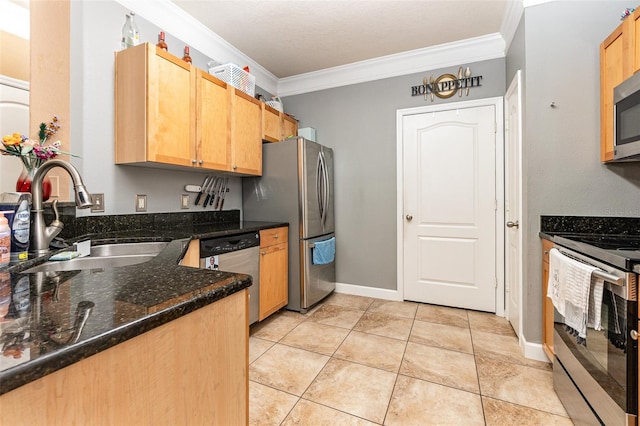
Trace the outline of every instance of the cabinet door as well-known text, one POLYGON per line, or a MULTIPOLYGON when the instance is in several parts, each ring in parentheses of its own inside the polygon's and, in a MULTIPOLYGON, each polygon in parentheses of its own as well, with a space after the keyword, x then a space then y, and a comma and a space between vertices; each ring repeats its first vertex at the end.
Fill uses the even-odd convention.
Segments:
POLYGON ((613 119, 613 89, 627 78, 633 74, 633 52, 632 47, 633 33, 631 25, 633 21, 628 18, 621 24, 615 30, 600 46, 601 124, 601 162, 613 160, 613 119))
POLYGON ((232 128, 231 135, 232 157, 232 171, 243 174, 254 175, 261 175, 262 171, 262 134, 261 111, 260 102, 254 98, 238 90, 231 89, 233 98, 232 105, 232 128))
POLYGON ((293 136, 297 136, 298 126, 298 121, 293 118, 285 114, 283 120, 283 139, 293 136))
POLYGON ((278 111, 266 105, 262 105, 263 111, 262 119, 263 121, 263 140, 270 142, 277 142, 281 140, 282 130, 282 126, 280 114, 278 111))
POLYGON ((231 170, 231 154, 230 123, 230 102, 227 84, 198 69, 197 90, 197 116, 196 120, 197 142, 197 166, 209 169, 223 170, 227 171, 231 170))
POLYGON ((199 268, 200 265, 199 260, 200 244, 200 240, 196 239, 190 241, 187 249, 183 257, 179 263, 183 266, 187 266, 192 267, 199 268))
POLYGON ((195 155, 195 88, 195 67, 153 46, 149 45, 147 89, 147 157, 148 161, 185 166, 191 166, 195 155))
POLYGON ((634 12, 631 18, 626 19, 632 19, 633 34, 632 49, 634 60, 633 73, 640 71, 640 8, 637 8, 634 12))
POLYGON ((261 256, 260 261, 260 307, 259 320, 262 320, 286 305, 288 302, 288 243, 281 243, 260 249, 261 256))
POLYGON ((553 361, 554 352, 553 343, 554 309, 554 308, 550 298, 547 297, 547 286, 549 274, 549 252, 554 245, 548 240, 542 240, 542 247, 543 251, 542 258, 542 298, 543 338, 543 349, 551 361, 553 361))

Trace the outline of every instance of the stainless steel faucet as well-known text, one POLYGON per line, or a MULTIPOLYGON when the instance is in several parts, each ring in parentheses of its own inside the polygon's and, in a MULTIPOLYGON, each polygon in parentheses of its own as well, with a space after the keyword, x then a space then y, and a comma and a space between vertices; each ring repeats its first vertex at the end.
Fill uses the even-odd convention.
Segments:
POLYGON ((39 167, 32 181, 32 211, 33 225, 31 235, 30 253, 39 256, 46 255, 49 251, 49 246, 51 242, 62 230, 64 225, 59 219, 56 202, 54 200, 53 207, 55 217, 54 221, 48 226, 46 226, 43 215, 42 184, 44 177, 48 171, 55 167, 60 167, 66 170, 73 182, 74 186, 76 207, 82 209, 92 207, 91 195, 87 190, 77 169, 72 165, 64 160, 54 159, 46 162, 39 167))

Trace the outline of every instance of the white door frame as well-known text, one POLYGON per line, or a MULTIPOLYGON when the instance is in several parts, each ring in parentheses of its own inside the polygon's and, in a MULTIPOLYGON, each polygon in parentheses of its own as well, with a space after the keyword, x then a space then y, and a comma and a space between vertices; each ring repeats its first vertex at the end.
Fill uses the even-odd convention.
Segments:
POLYGON ((396 146, 397 164, 397 221, 397 272, 398 294, 400 300, 404 300, 404 255, 403 251, 404 245, 404 187, 403 178, 404 174, 403 157, 403 130, 402 125, 404 116, 442 111, 457 108, 467 108, 485 106, 494 106, 496 113, 496 147, 495 151, 496 159, 496 221, 495 225, 496 233, 496 252, 495 257, 496 265, 496 315, 503 317, 505 308, 504 273, 505 269, 504 254, 504 171, 504 97, 494 97, 476 100, 453 102, 428 106, 416 107, 397 110, 396 128, 397 132, 396 136, 397 140, 396 146))
MULTIPOLYGON (((518 333, 520 346, 524 349, 523 322, 523 237, 526 227, 522 218, 523 214, 522 157, 523 127, 523 99, 522 76, 522 71, 518 70, 505 94, 505 111, 510 111, 507 104, 509 97, 513 92, 517 91, 518 95, 518 107, 520 114, 520 118, 516 136, 517 151, 519 154, 515 160, 517 164, 510 164, 509 167, 516 167, 518 178, 520 185, 518 189, 519 195, 518 199, 519 223, 518 233, 517 233, 520 250, 517 266, 518 270, 517 277, 518 295, 518 308, 519 328, 518 333)), ((509 159, 505 156, 505 180, 507 167, 506 163, 509 159)), ((507 261, 506 256, 507 252, 505 249, 505 267, 507 261)), ((503 244, 507 245, 506 237, 503 244)), ((510 127, 509 131, 514 131, 510 127)), ((506 306, 508 310, 508 302, 506 306)))

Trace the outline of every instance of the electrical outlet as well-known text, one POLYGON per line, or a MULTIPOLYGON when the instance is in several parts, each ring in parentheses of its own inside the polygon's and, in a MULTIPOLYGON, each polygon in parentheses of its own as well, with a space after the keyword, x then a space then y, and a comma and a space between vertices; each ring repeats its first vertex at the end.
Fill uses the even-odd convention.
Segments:
POLYGON ((189 208, 189 204, 190 198, 188 194, 182 194, 181 197, 181 209, 187 209, 189 208))
POLYGON ((102 193, 93 193, 92 196, 92 201, 93 205, 91 207, 91 212, 103 212, 105 211, 104 202, 104 194, 102 193))
POLYGON ((147 210, 147 195, 141 194, 137 194, 136 197, 135 211, 138 212, 146 212, 147 210))

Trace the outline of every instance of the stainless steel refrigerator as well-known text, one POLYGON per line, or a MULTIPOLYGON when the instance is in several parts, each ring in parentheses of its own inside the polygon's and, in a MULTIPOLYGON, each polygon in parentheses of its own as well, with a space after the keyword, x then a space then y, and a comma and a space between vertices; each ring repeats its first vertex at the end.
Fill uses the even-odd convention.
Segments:
POLYGON ((274 143, 263 144, 263 176, 253 178, 243 178, 243 220, 284 221, 289 222, 289 288, 287 309, 304 312, 335 290, 335 256, 318 262, 316 250, 335 244, 335 231, 333 185, 333 153, 332 149, 301 137, 297 137, 274 143))

